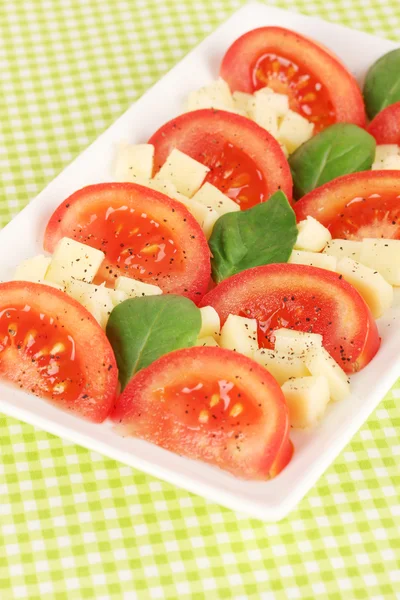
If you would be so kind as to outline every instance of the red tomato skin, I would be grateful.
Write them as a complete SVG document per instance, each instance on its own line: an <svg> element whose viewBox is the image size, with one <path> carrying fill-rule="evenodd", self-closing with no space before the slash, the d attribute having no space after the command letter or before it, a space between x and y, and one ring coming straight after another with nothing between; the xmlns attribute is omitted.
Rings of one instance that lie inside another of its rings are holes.
<svg viewBox="0 0 400 600"><path fill-rule="evenodd" d="M311 332L323 334L323 343L326 349L347 373L357 372L367 365L379 349L380 339L375 321L367 305L356 289L335 273L315 267L282 263L252 268L230 277L222 282L202 299L200 307L210 305L218 312L222 326L229 314L238 314L252 318L253 315L245 312L246 306L260 306L265 302L271 304L270 314L276 307L280 308L282 297L300 297L300 306L312 300L311 296L322 293L322 300L316 296L319 307L329 297L337 316L334 322L331 315L325 316L323 320L315 322ZM309 331L309 324L300 320L296 326L290 322L286 325L302 331ZM347 345L347 350L344 354L344 361L342 352L348 338L355 342L351 346ZM345 309L348 313L346 323L340 321L340 315ZM349 329L349 322L352 326L352 330Z"/></svg>
<svg viewBox="0 0 400 600"><path fill-rule="evenodd" d="M361 92L355 79L336 56L332 52L316 42L291 30L279 27L262 27L246 33L237 39L226 52L220 68L220 75L229 85L232 91L240 91L250 93L255 91L250 70L250 66L254 64L258 58L270 50L292 59L307 68L316 75L329 92L330 99L335 109L336 115L336 122L346 122L355 124L364 128L366 124L366 116L364 104Z"/></svg>
<svg viewBox="0 0 400 600"><path fill-rule="evenodd" d="M13 306L29 305L36 311L52 316L62 323L61 327L66 329L74 338L76 346L76 356L82 363L82 357L86 358L85 364L85 380L89 382L89 387L93 390L92 394L88 393L87 398L76 403L53 402L58 407L94 423L101 423L108 417L115 404L118 385L118 370L113 350L104 332L94 317L79 303L61 291L46 285L27 282L14 281L0 284L0 311ZM16 350L12 360L12 377L5 378L15 382L18 375L18 361L19 357ZM2 361L0 352L0 378L4 373L3 369L8 369L7 360ZM21 370L25 364L21 362ZM27 368L33 368L31 364Z"/></svg>
<svg viewBox="0 0 400 600"><path fill-rule="evenodd" d="M84 209L87 203L91 203L96 207L96 202L104 196L115 195L115 207L119 204L126 204L133 207L144 200L149 202L149 215L152 206L154 210L167 211L169 219L174 212L174 227L179 229L179 239L186 241L186 264L190 265L190 280L166 280L162 282L147 280L147 283L153 283L160 286L165 293L171 293L186 296L197 304L206 292L211 271L210 260L210 253L207 241L200 225L189 212L184 205L156 191L134 183L103 183L85 187L75 192L69 197L55 210L48 223L44 238L44 249L48 252L53 252L58 241L64 237L74 237L74 230L80 207ZM129 272L120 274L129 277ZM98 249L103 250L102 246L96 245Z"/></svg>
<svg viewBox="0 0 400 600"><path fill-rule="evenodd" d="M355 173L339 177L319 187L305 195L295 204L294 209L298 222L312 216L329 229L331 224L343 210L350 201L357 197L367 197L373 194L387 194L400 195L400 170L375 170ZM382 231L372 232L364 237L382 237L400 239L400 227L392 232Z"/></svg>
<svg viewBox="0 0 400 600"><path fill-rule="evenodd" d="M162 357L135 375L117 401L116 407L111 417L123 433L144 439L184 456L210 463L230 472L239 478L264 480L277 475L290 460L293 450L289 437L290 430L287 405L280 387L273 377L262 367L244 355L228 350L212 347L194 347L173 352ZM257 397L257 402L265 402L264 426L257 427L250 442L254 448L254 454L246 452L238 459L222 449L229 438L225 436L216 442L204 431L196 434L173 421L173 432L167 430L171 427L168 414L149 402L148 396L152 389L157 388L161 377L168 382L168 376L175 378L199 369L203 373L212 374L221 378L230 376L234 373L243 378L247 390L251 388L253 398ZM219 447L214 454L215 442ZM254 390L258 390L258 395L254 396ZM264 428L266 438L262 439Z"/></svg>
<svg viewBox="0 0 400 600"><path fill-rule="evenodd" d="M393 144L400 145L400 102L396 102L382 110L382 111L376 115L369 125L367 130L375 139L378 144Z"/></svg>
<svg viewBox="0 0 400 600"><path fill-rule="evenodd" d="M202 163L201 157L196 152L199 138L203 140L207 136L210 140L217 131L225 139L235 146L239 144L241 149L254 161L259 171L265 174L267 188L265 192L266 199L279 190L283 190L290 203L292 199L292 177L288 162L279 144L267 131L245 117L227 111L211 109L203 109L183 114L173 119L165 124L153 134L147 143L155 145L154 174L160 169L173 149L176 148Z"/></svg>

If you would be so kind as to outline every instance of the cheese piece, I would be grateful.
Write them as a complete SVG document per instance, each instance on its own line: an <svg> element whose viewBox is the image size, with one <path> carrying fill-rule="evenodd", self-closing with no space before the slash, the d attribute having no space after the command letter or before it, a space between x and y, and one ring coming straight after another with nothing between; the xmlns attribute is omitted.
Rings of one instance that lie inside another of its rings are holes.
<svg viewBox="0 0 400 600"><path fill-rule="evenodd" d="M323 346L322 348L312 348L305 353L305 365L313 376L325 376L328 382L330 397L333 401L340 401L350 395L350 382L346 374L335 360L330 355Z"/></svg>
<svg viewBox="0 0 400 600"><path fill-rule="evenodd" d="M309 372L302 357L295 355L290 355L286 353L279 353L278 351L264 348L253 351L252 359L266 368L277 381L281 385L290 378L295 377L303 377L309 375Z"/></svg>
<svg viewBox="0 0 400 600"><path fill-rule="evenodd" d="M66 293L82 304L97 320L103 329L105 329L110 315L114 307L115 306L110 294L110 290L103 285L99 286L77 280L71 280L66 283Z"/></svg>
<svg viewBox="0 0 400 600"><path fill-rule="evenodd" d="M278 135L278 140L285 145L289 153L293 152L301 145L312 137L314 129L314 124L310 122L299 114L293 111L289 110L283 118L279 126Z"/></svg>
<svg viewBox="0 0 400 600"><path fill-rule="evenodd" d="M140 281L130 278L121 276L116 281L115 289L116 291L125 293L130 298L138 297L155 295L159 295L163 293L160 287L152 284L144 283Z"/></svg>
<svg viewBox="0 0 400 600"><path fill-rule="evenodd" d="M294 330L283 328L281 328L274 331L275 341L275 350L281 354L293 355L294 354L304 356L304 353L311 348L318 348L322 347L322 342L323 340L322 335Z"/></svg>
<svg viewBox="0 0 400 600"><path fill-rule="evenodd" d="M398 155L400 150L399 146L395 144L382 144L376 146L374 162L384 162L387 158Z"/></svg>
<svg viewBox="0 0 400 600"><path fill-rule="evenodd" d="M219 339L220 329L220 319L218 314L214 308L210 306L207 306L200 308L201 318L201 327L198 338L213 336L217 341Z"/></svg>
<svg viewBox="0 0 400 600"><path fill-rule="evenodd" d="M86 245L69 238L62 238L58 243L55 249L44 280L46 280L60 284L64 286L72 279L76 279L90 283L92 282L104 259L105 255L99 250Z"/></svg>
<svg viewBox="0 0 400 600"><path fill-rule="evenodd" d="M235 315L230 314L227 319L221 330L220 339L220 346L227 349L234 350L251 357L253 353L258 348L257 325L256 319L250 319Z"/></svg>
<svg viewBox="0 0 400 600"><path fill-rule="evenodd" d="M205 336L203 337L199 337L196 341L195 346L200 346L219 347L219 345L213 336Z"/></svg>
<svg viewBox="0 0 400 600"><path fill-rule="evenodd" d="M378 271L389 283L396 286L400 286L400 240L373 238L366 238L362 241L360 257L360 262L374 270Z"/></svg>
<svg viewBox="0 0 400 600"><path fill-rule="evenodd" d="M313 266L332 271L336 270L337 259L333 256L328 255L315 252L311 252L298 250L293 250L288 262L292 264L299 264Z"/></svg>
<svg viewBox="0 0 400 600"><path fill-rule="evenodd" d="M227 213L240 211L239 205L211 184L206 181L191 199L191 201L196 201L216 211L221 216Z"/></svg>
<svg viewBox="0 0 400 600"><path fill-rule="evenodd" d="M228 84L221 78L208 85L204 86L197 90L190 92L186 104L186 111L192 111L207 108L212 108L229 110L235 108L234 104Z"/></svg>
<svg viewBox="0 0 400 600"><path fill-rule="evenodd" d="M329 241L325 247L323 253L337 258L338 259L347 257L359 262L360 262L361 245L360 241L345 240L339 239L334 239Z"/></svg>
<svg viewBox="0 0 400 600"><path fill-rule="evenodd" d="M289 111L289 99L287 95L276 93L270 88L266 87L260 89L254 93L254 97L256 101L256 103L261 99L262 104L259 105L265 108L264 109L273 111L275 115L279 118L284 117Z"/></svg>
<svg viewBox="0 0 400 600"><path fill-rule="evenodd" d="M15 270L13 279L18 281L41 282L45 277L52 258L41 255L36 256L22 261Z"/></svg>
<svg viewBox="0 0 400 600"><path fill-rule="evenodd" d="M166 180L172 182L175 186L177 191L190 198L200 187L210 169L182 152L175 148L170 154L164 164L156 175L154 179Z"/></svg>
<svg viewBox="0 0 400 600"><path fill-rule="evenodd" d="M282 385L282 389L289 411L289 421L291 426L297 428L308 428L316 425L323 415L330 400L330 393L327 379L323 376L305 376L307 377L296 378L288 380Z"/></svg>
<svg viewBox="0 0 400 600"><path fill-rule="evenodd" d="M270 107L267 101L270 96L267 94L263 94L254 97L254 103L250 104L249 109L249 115L252 120L265 129L275 138L278 136L278 116L275 110Z"/></svg>
<svg viewBox="0 0 400 600"><path fill-rule="evenodd" d="M235 108L245 113L249 113L251 109L254 104L254 95L238 91L235 91L232 96Z"/></svg>
<svg viewBox="0 0 400 600"><path fill-rule="evenodd" d="M320 252L331 239L331 235L328 229L311 216L309 216L304 220L300 221L297 225L298 231L298 236L294 248L300 250L316 252Z"/></svg>
<svg viewBox="0 0 400 600"><path fill-rule="evenodd" d="M383 163L379 163L382 165L378 168L385 170L400 170L400 156L398 155L396 156L391 156L387 157Z"/></svg>
<svg viewBox="0 0 400 600"><path fill-rule="evenodd" d="M384 314L392 305L393 301L393 288L382 276L378 271L375 271L365 265L348 258L343 258L338 261L337 270L345 279L354 286L364 299L371 311L374 318L378 318Z"/></svg>
<svg viewBox="0 0 400 600"><path fill-rule="evenodd" d="M132 145L128 143L121 143L118 147L115 159L114 170L114 175L115 181L126 182L131 182L142 183L143 181L152 177L154 157L154 146L150 144L142 144Z"/></svg>

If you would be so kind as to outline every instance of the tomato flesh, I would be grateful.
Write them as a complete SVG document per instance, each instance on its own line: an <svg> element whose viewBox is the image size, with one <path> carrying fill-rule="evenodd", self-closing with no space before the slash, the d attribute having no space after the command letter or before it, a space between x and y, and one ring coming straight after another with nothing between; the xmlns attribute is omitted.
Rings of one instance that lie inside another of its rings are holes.
<svg viewBox="0 0 400 600"><path fill-rule="evenodd" d="M274 331L282 327L323 335L323 345L348 374L359 370L367 364L377 352L380 342L376 324L365 302L356 290L335 273L314 267L284 263L253 268L228 278L207 294L201 302L201 306L213 305L223 324L230 313L250 318L256 318L258 325L258 340L261 347L273 348L275 339Z"/></svg>
<svg viewBox="0 0 400 600"><path fill-rule="evenodd" d="M289 424L287 407L280 387L270 374L258 364L244 356L222 348L197 347L174 352L164 356L134 376L118 400L112 417L125 434L136 436L190 458L199 459L228 471L239 477L249 479L266 479L279 473L290 460L293 450L289 437Z"/></svg>
<svg viewBox="0 0 400 600"><path fill-rule="evenodd" d="M307 194L297 202L294 208L298 222L308 216L312 216L329 229L333 238L338 239L361 240L365 238L377 238L400 239L400 171L368 171L345 176L336 179Z"/></svg>
<svg viewBox="0 0 400 600"><path fill-rule="evenodd" d="M105 334L91 315L79 304L62 292L43 285L20 282L0 284L0 376L27 391L94 422L101 422L108 416L115 398L117 385L117 367L113 353Z"/></svg>
<svg viewBox="0 0 400 600"><path fill-rule="evenodd" d="M44 246L46 251L53 252L58 241L63 237L68 237L103 251L105 258L95 279L95 283L107 282L113 288L117 277L124 276L159 286L164 292L184 295L198 302L206 291L210 274L210 259L207 241L199 224L182 204L146 187L128 183L111 183L89 186L76 192L61 204L50 219L45 233Z"/></svg>
<svg viewBox="0 0 400 600"><path fill-rule="evenodd" d="M299 113L310 122L314 123L314 132L317 133L336 122L336 112L327 89L321 82L310 70L305 68L295 59L281 56L278 49L276 52L269 52L257 58L256 63L250 66L254 90L267 86L271 88L277 93L284 94L289 97L289 105L291 109Z"/></svg>

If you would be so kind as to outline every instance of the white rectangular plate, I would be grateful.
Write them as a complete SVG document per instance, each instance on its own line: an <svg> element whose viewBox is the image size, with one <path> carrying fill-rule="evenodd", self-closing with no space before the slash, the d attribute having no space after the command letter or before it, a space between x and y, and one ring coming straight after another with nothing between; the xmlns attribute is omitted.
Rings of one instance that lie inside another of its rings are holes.
<svg viewBox="0 0 400 600"><path fill-rule="evenodd" d="M119 437L108 423L101 425L90 424L62 412L49 404L5 384L0 384L0 411L163 479L231 508L264 520L280 520L294 507L348 442L395 381L400 371L400 333L397 328L400 312L398 307L378 323L382 338L382 348L370 365L352 378L352 396L342 403L332 405L320 426L311 432L292 434L296 451L290 465L274 480L266 482L240 482L232 476L200 462L194 462L142 441ZM249 30L264 25L284 26L316 39L333 49L361 82L367 69L378 57L394 48L394 43L317 19L294 14L255 3L244 6L187 56L137 102L33 200L0 234L0 280L12 279L13 269L21 260L41 252L44 228L54 209L70 194L84 185L112 179L112 162L116 144L128 135L131 142L144 142L162 124L181 112L183 101L190 91L216 78L221 59L229 45L239 36Z"/></svg>

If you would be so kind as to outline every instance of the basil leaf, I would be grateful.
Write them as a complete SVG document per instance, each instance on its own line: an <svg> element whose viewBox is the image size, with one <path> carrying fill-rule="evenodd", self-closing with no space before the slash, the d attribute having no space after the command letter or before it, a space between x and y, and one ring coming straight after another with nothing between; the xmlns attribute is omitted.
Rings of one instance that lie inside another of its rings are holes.
<svg viewBox="0 0 400 600"><path fill-rule="evenodd" d="M327 128L299 147L289 158L289 164L291 168L294 186L294 195L297 200L310 191L340 176L351 173L370 169L374 160L376 144L374 138L364 130L352 124L338 123Z"/></svg>
<svg viewBox="0 0 400 600"><path fill-rule="evenodd" d="M115 354L119 371L120 382L123 391L129 381L136 372L150 364L163 355L175 350L195 345L201 326L201 313L192 301L184 297L171 295L140 297L126 300L114 308L108 322L106 332Z"/></svg>
<svg viewBox="0 0 400 600"><path fill-rule="evenodd" d="M371 66L367 73L363 90L367 113L370 119L374 118L381 110L394 103L400 101L400 48L387 53L383 56Z"/></svg>
<svg viewBox="0 0 400 600"><path fill-rule="evenodd" d="M287 262L293 249L297 236L297 231L295 214L283 192L277 191L267 202L259 204L245 211L228 213L219 218L214 227L209 243L212 254L212 273L214 281L219 282L230 276L252 267L274 263Z"/></svg>

